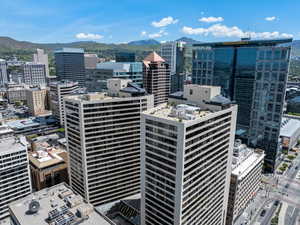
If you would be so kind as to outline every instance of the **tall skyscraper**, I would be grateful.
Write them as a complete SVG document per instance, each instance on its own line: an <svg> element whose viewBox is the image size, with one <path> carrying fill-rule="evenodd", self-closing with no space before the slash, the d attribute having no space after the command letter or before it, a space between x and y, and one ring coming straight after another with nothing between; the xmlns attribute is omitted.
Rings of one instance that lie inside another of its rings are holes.
<svg viewBox="0 0 300 225"><path fill-rule="evenodd" d="M65 119L64 104L63 100L64 96L71 95L77 93L79 90L78 82L66 81L59 81L61 82L56 82L50 83L50 107L54 116L59 119L61 125L63 126L64 124Z"/></svg>
<svg viewBox="0 0 300 225"><path fill-rule="evenodd" d="M212 101L207 103L204 108L181 104L191 101L182 99L180 104L174 107L161 105L142 113L141 122L141 160L142 187L141 216L141 225L159 224L164 225L182 225L186 224L209 225L225 225L230 179L237 106L230 103L226 104L216 103L212 97ZM203 103L198 91L203 87L193 88L192 86L188 88L188 93L198 97L198 102Z"/></svg>
<svg viewBox="0 0 300 225"><path fill-rule="evenodd" d="M80 87L85 85L85 71L84 54L84 50L82 49L70 48L63 48L55 51L55 55L56 73L59 81L66 80L74 81L79 83Z"/></svg>
<svg viewBox="0 0 300 225"><path fill-rule="evenodd" d="M175 41L171 41L173 42L168 42L161 44L161 57L166 60L166 61L169 65L170 69L171 82L170 89L171 93L178 91L182 91L183 90L184 80L186 79L185 68L185 53L186 47L185 42Z"/></svg>
<svg viewBox="0 0 300 225"><path fill-rule="evenodd" d="M159 56L156 52L151 52L143 61L143 85L147 92L154 95L154 106L156 106L162 103L166 103L168 100L168 96L170 92L170 71L169 66L164 59Z"/></svg>
<svg viewBox="0 0 300 225"><path fill-rule="evenodd" d="M0 60L0 87L4 87L8 82L7 66L7 64L5 60L1 59Z"/></svg>
<svg viewBox="0 0 300 225"><path fill-rule="evenodd" d="M0 132L2 137L0 139L0 200L0 220L4 218L9 216L8 204L13 201L17 200L26 196L30 194L32 190L28 158L27 153L27 142L24 136L20 137L16 137L12 136L13 133L11 129L5 126L0 126ZM10 134L3 137L3 133Z"/></svg>
<svg viewBox="0 0 300 225"><path fill-rule="evenodd" d="M222 86L222 94L238 103L237 131L237 135L247 143L251 147L258 147L264 149L266 154L265 161L266 170L273 171L275 166L280 146L278 141L285 94L288 70L290 58L290 47L282 44L290 43L293 39L284 39L280 40L244 40L236 42L207 43L203 44L195 44L193 54L193 67L192 82L197 84Z"/></svg>
<svg viewBox="0 0 300 225"><path fill-rule="evenodd" d="M37 54L36 52L33 56L33 62L37 64L43 64L45 65L46 73L47 78L49 75L49 68L48 55L46 54L45 53L43 49L37 49Z"/></svg>
<svg viewBox="0 0 300 225"><path fill-rule="evenodd" d="M65 110L66 135L70 161L70 184L73 190L80 194L90 203L94 205L98 205L121 199L140 192L140 113L153 107L153 95L146 95L144 90L124 79L112 79L108 81L109 93L95 93L80 95L68 96L64 98Z"/></svg>
<svg viewBox="0 0 300 225"><path fill-rule="evenodd" d="M127 52L117 52L115 58L116 56L116 62L134 62L136 61L135 57L135 53Z"/></svg>
<svg viewBox="0 0 300 225"><path fill-rule="evenodd" d="M44 64L28 63L24 63L26 64L21 65L22 75L21 76L22 83L24 83L28 85L45 85L46 83L46 68Z"/></svg>

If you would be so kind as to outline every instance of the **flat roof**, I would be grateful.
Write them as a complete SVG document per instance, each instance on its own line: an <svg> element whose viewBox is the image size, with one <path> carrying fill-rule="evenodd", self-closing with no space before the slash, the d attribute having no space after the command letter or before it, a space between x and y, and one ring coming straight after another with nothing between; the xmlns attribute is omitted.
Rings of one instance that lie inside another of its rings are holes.
<svg viewBox="0 0 300 225"><path fill-rule="evenodd" d="M23 136L19 137L15 137L13 136L11 137L0 139L0 154L8 154L14 152L22 151L23 150L27 150L27 142L25 137Z"/></svg>
<svg viewBox="0 0 300 225"><path fill-rule="evenodd" d="M300 128L300 120L284 117L283 116L282 120L280 132L280 136L288 137L292 137Z"/></svg>
<svg viewBox="0 0 300 225"><path fill-rule="evenodd" d="M44 189L40 191L33 193L22 199L13 202L8 205L10 209L19 222L23 225L49 225L48 216L49 212L55 209L60 210L60 207L65 206L67 207L67 211L72 215L75 215L75 221L80 221L81 219L76 214L77 210L81 208L88 208L91 206L83 201L81 196L74 194L72 190L67 187L64 183L62 183L52 187ZM92 212L88 216L86 219L82 220L81 225L112 225L108 222L93 208ZM39 203L40 207L37 213L29 213L29 205L33 199ZM69 207L65 202L73 202L75 206Z"/></svg>
<svg viewBox="0 0 300 225"><path fill-rule="evenodd" d="M81 48L70 48L65 47L58 49L53 52L55 53L84 53L84 50Z"/></svg>
<svg viewBox="0 0 300 225"><path fill-rule="evenodd" d="M198 107L196 107L184 104L177 105L176 107L169 106L166 104L164 105L158 106L149 110L143 112L143 114L144 114L170 120L173 121L185 123L186 122L202 118L211 113L211 112L206 110L202 110ZM190 113L192 114L187 113L187 117L180 117L174 112L181 109L177 108L179 106L186 107L186 111L187 110L194 113Z"/></svg>
<svg viewBox="0 0 300 225"><path fill-rule="evenodd" d="M238 162L238 164L233 167L232 174L238 176L238 179L243 179L256 165L264 159L264 154L262 154L258 153L253 150L251 150L250 154L245 158L244 158Z"/></svg>
<svg viewBox="0 0 300 225"><path fill-rule="evenodd" d="M293 41L293 39L291 38L287 38L285 39L275 39L257 40L244 40L228 42L219 42L203 43L193 44L193 47L233 47L252 46L274 46L280 44L288 43Z"/></svg>

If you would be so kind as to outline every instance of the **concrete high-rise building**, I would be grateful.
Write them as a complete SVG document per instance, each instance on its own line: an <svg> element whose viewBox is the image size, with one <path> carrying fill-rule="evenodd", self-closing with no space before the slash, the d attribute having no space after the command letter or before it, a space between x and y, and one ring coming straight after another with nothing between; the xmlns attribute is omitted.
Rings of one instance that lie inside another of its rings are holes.
<svg viewBox="0 0 300 225"><path fill-rule="evenodd" d="M159 56L156 52L151 52L143 61L143 85L147 92L154 95L154 105L156 106L160 104L165 103L168 101L168 96L170 92L170 71L169 66L165 61L164 59Z"/></svg>
<svg viewBox="0 0 300 225"><path fill-rule="evenodd" d="M159 224L164 225L181 225L186 224L209 225L225 225L229 190L232 158L237 106L230 103L221 104L211 97L204 108L199 107L193 102L193 106L182 104L173 107L169 105L162 105L142 113L141 122L141 160L142 191L141 210L141 225ZM186 99L184 103L190 103L190 99ZM202 104L202 98L197 101ZM191 94L198 96L197 92ZM195 91L203 87L199 86Z"/></svg>
<svg viewBox="0 0 300 225"><path fill-rule="evenodd" d="M24 83L28 85L46 85L46 68L45 64L28 63L24 63L26 64L21 65L21 69L22 73L21 76L22 83Z"/></svg>
<svg viewBox="0 0 300 225"><path fill-rule="evenodd" d="M7 66L7 64L5 60L1 59L0 60L0 87L4 87L8 82Z"/></svg>
<svg viewBox="0 0 300 225"><path fill-rule="evenodd" d="M226 225L230 225L235 224L236 220L243 212L250 202L256 195L261 185L262 173L264 154L262 150L248 148L246 145L242 144L240 140L236 140L234 144L234 148L232 168L228 206L227 214Z"/></svg>
<svg viewBox="0 0 300 225"><path fill-rule="evenodd" d="M65 110L65 120L66 134L70 165L70 184L72 189L81 195L90 203L94 205L98 205L121 199L140 192L140 113L153 107L153 95L146 95L145 90L123 79L112 79L108 81L109 93L94 93L79 95L68 96L64 98Z"/></svg>
<svg viewBox="0 0 300 225"><path fill-rule="evenodd" d="M0 220L10 215L8 209L8 204L13 201L17 200L26 196L32 192L28 158L27 153L27 142L24 136L18 138L13 136L7 136L1 138L0 143L0 202ZM0 133L4 132L0 127Z"/></svg>
<svg viewBox="0 0 300 225"><path fill-rule="evenodd" d="M136 61L135 57L135 53L127 52L119 52L115 54L116 59L115 57L116 62L134 62Z"/></svg>
<svg viewBox="0 0 300 225"><path fill-rule="evenodd" d="M135 83L142 87L143 83L143 66L141 62L106 62L97 64L97 69L86 69L86 80L85 84L88 91L91 92L99 92L107 90L107 80L113 78L131 79Z"/></svg>
<svg viewBox="0 0 300 225"><path fill-rule="evenodd" d="M84 54L84 50L82 49L70 48L63 48L58 50L57 51L56 49L55 54L56 74L59 81L66 80L74 81L79 83L80 87L85 85L85 69Z"/></svg>
<svg viewBox="0 0 300 225"><path fill-rule="evenodd" d="M280 147L279 141L279 135L281 122L290 57L290 53L291 47L286 45L291 43L292 39L283 39L279 40L243 40L235 42L206 43L193 45L194 49L193 54L193 67L192 82L196 84L221 86L223 95L238 103L237 132L238 137L244 141L250 147L257 147L265 150L266 154L265 160L266 170L273 171L275 167Z"/></svg>
<svg viewBox="0 0 300 225"><path fill-rule="evenodd" d="M36 52L33 56L33 62L37 64L44 64L45 66L46 72L46 76L49 77L49 67L48 54L45 54L44 50L42 49L37 49L37 54Z"/></svg>
<svg viewBox="0 0 300 225"><path fill-rule="evenodd" d="M89 54L85 53L84 56L85 69L96 69L98 61L98 58L97 54Z"/></svg>
<svg viewBox="0 0 300 225"><path fill-rule="evenodd" d="M48 107L48 102L47 89L43 88L33 88L29 89L26 89L26 103L29 109L30 114L33 116L37 116L45 114Z"/></svg>
<svg viewBox="0 0 300 225"><path fill-rule="evenodd" d="M68 95L72 95L73 94L78 93L79 89L78 82L68 81L59 81L61 82L56 82L50 83L50 107L54 116L59 119L61 125L63 126L64 124L65 118L64 105L63 98Z"/></svg>

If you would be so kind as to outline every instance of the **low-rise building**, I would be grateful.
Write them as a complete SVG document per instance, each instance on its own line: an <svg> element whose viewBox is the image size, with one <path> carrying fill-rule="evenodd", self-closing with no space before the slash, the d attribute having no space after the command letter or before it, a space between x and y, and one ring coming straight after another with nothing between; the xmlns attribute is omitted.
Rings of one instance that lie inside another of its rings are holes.
<svg viewBox="0 0 300 225"><path fill-rule="evenodd" d="M226 225L232 225L237 218L241 215L249 203L255 196L260 187L262 175L263 162L264 158L264 154L262 150L249 148L241 142L238 138L234 143L232 167L229 196L228 203L227 215L226 220Z"/></svg>
<svg viewBox="0 0 300 225"><path fill-rule="evenodd" d="M30 167L32 179L32 184L33 190L37 191L45 188L53 186L62 182L68 183L68 154L65 150L60 148L56 146L54 147L50 146L47 142L43 142L38 144L35 151L29 152L29 157Z"/></svg>
<svg viewBox="0 0 300 225"><path fill-rule="evenodd" d="M9 203L9 209L11 217L11 224L14 225L66 225L73 225L77 224L84 225L112 225L94 209L92 205L86 203L80 195L76 195L66 184L62 183L49 188L47 188L29 195L19 200Z"/></svg>
<svg viewBox="0 0 300 225"><path fill-rule="evenodd" d="M4 218L9 216L8 205L11 202L17 200L26 196L32 192L29 167L27 151L27 144L26 140L24 136L18 138L13 136L8 136L0 139L0 200L0 220Z"/></svg>
<svg viewBox="0 0 300 225"><path fill-rule="evenodd" d="M288 151L290 150L297 145L300 135L300 120L288 117L282 117L282 122L280 132L280 136L282 143L282 149L286 151Z"/></svg>

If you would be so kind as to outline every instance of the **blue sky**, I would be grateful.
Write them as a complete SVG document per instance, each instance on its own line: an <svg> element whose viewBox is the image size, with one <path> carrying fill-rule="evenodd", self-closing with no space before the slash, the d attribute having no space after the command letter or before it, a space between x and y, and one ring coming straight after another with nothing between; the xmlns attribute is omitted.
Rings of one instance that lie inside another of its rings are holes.
<svg viewBox="0 0 300 225"><path fill-rule="evenodd" d="M202 41L238 40L240 36L250 35L255 38L270 38L293 37L300 40L300 0L253 0L249 1L241 0L0 0L0 36L8 36L20 40L45 43L50 42L68 42L82 40L92 40L107 43L120 43L142 39L154 38L159 41L174 40L183 36L190 37Z"/></svg>

